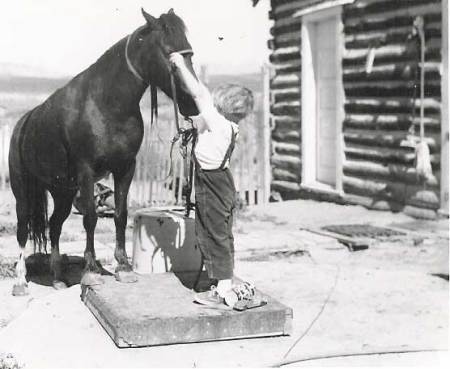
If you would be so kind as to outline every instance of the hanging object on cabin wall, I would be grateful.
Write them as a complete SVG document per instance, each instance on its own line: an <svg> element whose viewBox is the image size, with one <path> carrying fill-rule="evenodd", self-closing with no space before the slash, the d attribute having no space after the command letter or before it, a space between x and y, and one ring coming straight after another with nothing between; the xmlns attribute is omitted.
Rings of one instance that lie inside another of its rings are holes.
<svg viewBox="0 0 450 369"><path fill-rule="evenodd" d="M421 16L417 16L413 22L412 37L418 37L420 42L420 62L418 61L420 73L420 134L419 138L415 133L414 120L414 114L412 114L412 120L411 127L405 141L402 141L401 146L411 147L415 149L416 167L417 175L427 181L432 179L433 177L430 152L428 145L425 140L424 111L425 69L425 46L424 23L424 18ZM415 112L415 98L416 94L414 91L413 108Z"/></svg>
<svg viewBox="0 0 450 369"><path fill-rule="evenodd" d="M373 46L369 48L368 51L366 59L365 70L366 74L370 74L372 72L375 56L375 46L374 48Z"/></svg>
<svg viewBox="0 0 450 369"><path fill-rule="evenodd" d="M416 160L416 170L419 176L424 178L427 180L431 180L433 177L431 162L430 151L428 145L425 141L421 141L417 143L415 150Z"/></svg>
<svg viewBox="0 0 450 369"><path fill-rule="evenodd" d="M372 73L373 68L376 55L376 51L382 44L386 40L376 39L370 43L366 57L365 70L366 74L368 74Z"/></svg>

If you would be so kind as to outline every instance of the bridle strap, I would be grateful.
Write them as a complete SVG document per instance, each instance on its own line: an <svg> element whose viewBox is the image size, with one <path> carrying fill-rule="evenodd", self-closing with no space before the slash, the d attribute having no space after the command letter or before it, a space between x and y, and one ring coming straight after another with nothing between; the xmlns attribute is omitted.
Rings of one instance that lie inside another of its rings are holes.
<svg viewBox="0 0 450 369"><path fill-rule="evenodd" d="M180 129L178 111L178 104L176 87L174 73L171 69L170 78L173 104L175 121L177 132L180 133Z"/></svg>
<svg viewBox="0 0 450 369"><path fill-rule="evenodd" d="M187 54L193 54L193 50L191 49L182 49L184 50L175 51L178 53L182 55Z"/></svg>
<svg viewBox="0 0 450 369"><path fill-rule="evenodd" d="M133 66L129 57L128 51L130 42L133 35L145 26L142 26L128 36L125 49L125 56L128 68L136 78L142 82L143 84L147 85L150 83L147 83L144 79Z"/></svg>

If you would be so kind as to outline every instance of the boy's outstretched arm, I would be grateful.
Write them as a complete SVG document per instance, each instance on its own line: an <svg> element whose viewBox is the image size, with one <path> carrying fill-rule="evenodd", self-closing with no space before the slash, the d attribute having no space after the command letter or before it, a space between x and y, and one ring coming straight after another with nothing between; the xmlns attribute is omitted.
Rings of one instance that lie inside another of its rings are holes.
<svg viewBox="0 0 450 369"><path fill-rule="evenodd" d="M170 55L170 60L173 65L177 68L178 74L185 85L188 91L193 98L195 102L200 113L206 118L206 116L210 116L210 113L213 112L217 114L221 117L217 111L214 106L213 100L211 95L207 88L199 81L194 77L187 67L181 54L175 52ZM204 119L209 129L212 129L211 124L213 124L214 119Z"/></svg>
<svg viewBox="0 0 450 369"><path fill-rule="evenodd" d="M188 69L184 61L184 57L180 54L175 52L170 55L170 61L177 70L179 76L191 95L195 100L200 99L203 92L201 86L201 84L193 75Z"/></svg>

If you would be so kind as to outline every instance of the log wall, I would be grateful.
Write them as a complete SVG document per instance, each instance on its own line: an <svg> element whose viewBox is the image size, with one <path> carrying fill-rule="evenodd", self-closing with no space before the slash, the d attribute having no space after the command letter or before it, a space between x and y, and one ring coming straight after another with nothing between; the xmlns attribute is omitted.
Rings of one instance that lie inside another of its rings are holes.
<svg viewBox="0 0 450 369"><path fill-rule="evenodd" d="M415 215L434 216L434 211L439 208L441 77L441 0L356 0L353 4L343 5L342 16L345 43L342 64L345 98L345 116L343 127L345 157L343 171L344 198L348 201L378 208L408 211ZM272 190L280 192L283 198L301 197L300 180L302 159L301 154L301 18L293 17L294 13L324 0L271 0L272 8L268 16L274 21L268 46L272 51L270 58L274 71L270 86L272 97L271 113L273 150L272 155ZM419 134L419 98L413 103L414 83L418 57L418 48L408 39L414 19L418 15L424 15L426 44L425 83L425 136L430 148L434 177L425 182L418 178L415 168L415 155L413 149L400 146L412 126ZM375 48L375 57L372 72L368 75L364 69L369 48ZM415 107L415 117L412 113Z"/></svg>

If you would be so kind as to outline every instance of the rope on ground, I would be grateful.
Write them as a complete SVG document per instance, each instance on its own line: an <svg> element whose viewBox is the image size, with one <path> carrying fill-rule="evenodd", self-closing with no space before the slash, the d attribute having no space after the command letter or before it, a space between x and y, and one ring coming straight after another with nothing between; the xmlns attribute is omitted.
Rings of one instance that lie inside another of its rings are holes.
<svg viewBox="0 0 450 369"><path fill-rule="evenodd" d="M337 285L340 273L340 265L336 265L336 272L333 286L331 287L326 299L322 305L321 309L312 321L306 330L300 335L283 356L283 360L286 359L286 358L295 347L308 333L312 327L322 314L330 299Z"/></svg>
<svg viewBox="0 0 450 369"><path fill-rule="evenodd" d="M300 335L286 352L281 360L268 366L274 368L281 367L287 365L296 364L302 362L329 359L336 358L349 357L368 356L412 353L435 352L448 352L447 350L432 348L415 348L411 349L397 348L395 349L391 348L360 352L350 352L344 351L324 353L319 355L301 356L299 355L291 359L285 359L300 341L306 336L312 327L322 314L336 288L340 274L340 265L336 265L336 272L333 286L331 288L320 310L304 332Z"/></svg>
<svg viewBox="0 0 450 369"><path fill-rule="evenodd" d="M355 352L351 353L347 352L334 352L325 354L300 357L295 358L287 360L283 360L275 363L269 366L274 368L283 366L307 361L311 361L327 359L346 357L369 356L381 355L398 354L412 353L435 352L449 352L446 350L432 348L426 349L394 349L378 350L362 352Z"/></svg>

